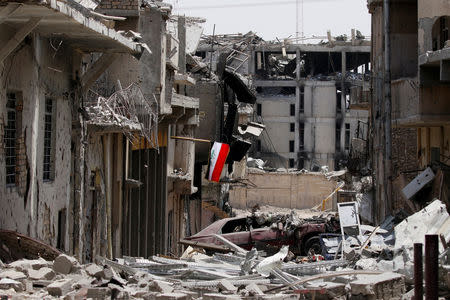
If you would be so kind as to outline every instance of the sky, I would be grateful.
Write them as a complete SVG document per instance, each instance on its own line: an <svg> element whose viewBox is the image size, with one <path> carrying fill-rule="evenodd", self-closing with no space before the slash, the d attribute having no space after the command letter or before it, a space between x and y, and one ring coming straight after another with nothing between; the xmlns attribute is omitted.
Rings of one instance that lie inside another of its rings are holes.
<svg viewBox="0 0 450 300"><path fill-rule="evenodd" d="M214 25L216 34L255 32L265 40L281 39L296 36L297 15L296 10L296 1L298 1L298 16L299 32L302 32L302 23L305 37L318 36L326 36L327 30L331 30L332 37L343 34L350 36L352 27L359 30L366 38L370 38L370 16L368 12L366 0L166 0L165 2L171 3L174 7L173 14L206 18L207 22L204 25L204 34L212 34Z"/></svg>

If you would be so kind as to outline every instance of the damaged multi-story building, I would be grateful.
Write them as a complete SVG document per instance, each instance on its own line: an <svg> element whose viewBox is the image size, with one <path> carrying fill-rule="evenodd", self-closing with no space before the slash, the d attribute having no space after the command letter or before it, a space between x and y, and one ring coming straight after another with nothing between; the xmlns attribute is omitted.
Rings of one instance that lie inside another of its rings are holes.
<svg viewBox="0 0 450 300"><path fill-rule="evenodd" d="M99 256L118 257L123 255L146 256L157 253L177 254L180 249L177 242L185 233L186 224L185 209L186 198L196 190L193 183L195 144L169 138L176 135L192 137L198 124L199 99L185 96L185 87L196 83L186 72L186 51L194 51L202 30L198 20L187 20L183 17L171 16L171 7L161 2L123 1L119 3L104 1L97 8L97 3L86 1L29 1L25 3L2 1L0 5L0 15L2 47L0 52L2 92L0 96L1 113L0 124L0 159L1 229L12 230L34 237L74 255L84 262Z"/></svg>
<svg viewBox="0 0 450 300"><path fill-rule="evenodd" d="M372 91L370 105L371 145L370 150L375 179L375 198L372 208L373 220L382 220L394 211L405 209L414 212L424 203L436 197L448 202L447 177L449 150L449 130L448 123L450 107L447 101L450 96L450 45L449 39L450 15L450 1L427 1L421 0L399 1L384 1L368 0L368 7L372 17L372 55L371 60L373 68ZM425 188L413 198L407 199L401 189L428 166L431 166L436 176L433 185Z"/></svg>
<svg viewBox="0 0 450 300"><path fill-rule="evenodd" d="M209 37L200 44L197 54L208 61L214 52L211 61L215 61L218 52L228 54L227 59L228 65L235 71L245 75L257 92L257 102L254 108L254 120L266 126L266 133L257 138L251 151L251 156L265 160L267 166L278 168L291 168L317 170L324 166L332 170L342 168L348 164L351 149L352 139L358 137L365 142L367 141L367 105L358 105L362 98L368 98L370 71L369 65L370 57L370 42L354 30L352 40L348 41L342 36L336 40L330 36L330 41L317 44L295 44L286 40L279 42L265 42L251 32L245 35L229 35Z"/></svg>

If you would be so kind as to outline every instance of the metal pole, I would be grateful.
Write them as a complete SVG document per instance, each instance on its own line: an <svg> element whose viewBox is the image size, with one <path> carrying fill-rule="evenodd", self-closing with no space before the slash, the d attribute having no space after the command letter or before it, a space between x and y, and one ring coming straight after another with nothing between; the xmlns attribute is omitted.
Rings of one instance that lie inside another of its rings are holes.
<svg viewBox="0 0 450 300"><path fill-rule="evenodd" d="M438 246L438 235L425 235L425 300L438 300L438 257L439 253Z"/></svg>
<svg viewBox="0 0 450 300"><path fill-rule="evenodd" d="M391 99L391 74L390 65L391 61L390 28L390 0L384 0L383 4L384 20L384 35L385 65L384 88L385 92L384 99L384 116L385 136L384 179L385 204L384 209L384 216L390 212L392 207L391 198L390 175L391 177L391 151L392 147L391 140L391 112L392 108Z"/></svg>
<svg viewBox="0 0 450 300"><path fill-rule="evenodd" d="M211 78L212 67L212 63L214 48L215 32L215 23L213 27L213 32L211 44L210 63L210 70L209 75Z"/></svg>
<svg viewBox="0 0 450 300"><path fill-rule="evenodd" d="M422 243L414 243L414 300L422 300L423 298L423 247Z"/></svg>

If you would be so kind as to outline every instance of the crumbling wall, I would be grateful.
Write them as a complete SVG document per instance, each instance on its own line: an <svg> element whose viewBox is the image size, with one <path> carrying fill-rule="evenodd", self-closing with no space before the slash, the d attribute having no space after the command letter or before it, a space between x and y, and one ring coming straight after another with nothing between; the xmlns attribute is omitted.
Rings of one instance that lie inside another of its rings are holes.
<svg viewBox="0 0 450 300"><path fill-rule="evenodd" d="M136 10L138 9L139 1L137 0L101 0L98 9L107 9L132 10Z"/></svg>
<svg viewBox="0 0 450 300"><path fill-rule="evenodd" d="M50 40L34 35L22 44L6 60L0 74L0 80L3 91L0 95L0 102L1 112L0 122L4 123L6 119L6 91L15 91L21 98L21 107L15 107L21 120L17 122L19 137L16 141L18 147L16 151L17 162L16 175L16 186L6 187L3 137L5 132L0 132L2 143L0 154L0 192L2 196L0 200L0 228L14 230L40 239L55 246L59 235L66 236L66 232L58 232L58 212L68 206L69 200L70 165L71 105L67 97L70 91L71 60L66 58L71 56L72 51L63 44L58 48L51 48ZM46 97L53 99L56 109L54 116L55 128L54 133L55 137L54 154L55 173L51 181L43 181L44 116L45 102Z"/></svg>
<svg viewBox="0 0 450 300"><path fill-rule="evenodd" d="M433 26L440 16L450 16L450 6L447 0L438 0L432 1L422 0L418 0L418 35L419 55L423 54L427 51L432 51L432 32Z"/></svg>
<svg viewBox="0 0 450 300"><path fill-rule="evenodd" d="M247 179L253 184L245 187L234 186L230 189L229 196L231 207L242 209L251 208L256 205L269 205L279 207L297 209L304 209L311 208L318 205L336 188L337 184L334 180L327 180L325 176L319 173L308 173L304 174L298 173L267 173L263 172L249 171ZM334 199L327 202L326 208L331 209Z"/></svg>

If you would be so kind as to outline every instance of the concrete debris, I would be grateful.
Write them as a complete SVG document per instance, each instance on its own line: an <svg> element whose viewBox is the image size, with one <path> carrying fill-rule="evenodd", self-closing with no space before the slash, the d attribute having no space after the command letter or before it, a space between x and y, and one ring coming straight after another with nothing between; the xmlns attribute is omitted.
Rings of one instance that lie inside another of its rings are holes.
<svg viewBox="0 0 450 300"><path fill-rule="evenodd" d="M56 273L65 274L69 274L73 269L74 271L78 263L77 260L73 257L63 254L59 255L54 261L53 265L53 269Z"/></svg>
<svg viewBox="0 0 450 300"><path fill-rule="evenodd" d="M23 298L31 294L40 298L63 297L67 299L91 298L96 299L255 299L300 299L300 295L304 295L308 298L331 299L408 299L409 292L412 288L414 264L410 244L421 240L417 233L426 234L417 228L420 224L431 224L432 233L443 233L443 240L448 241L448 232L445 228L449 217L442 202L435 200L423 210L409 217L395 227L388 229L366 225L361 226L362 236L348 236L346 245L352 246L344 251L344 259L335 259L339 254L339 240L334 240L332 236L322 237L324 246L337 248L333 257L323 256L331 260L317 261L309 259L296 259L286 262L291 253L288 246L284 246L276 254L269 256L263 251L253 248L249 251L219 235L218 240L234 250L234 254L211 253L191 245L179 259L156 256L147 259L138 257L123 257L114 261L99 257L95 260L102 265L92 263L81 266L76 259L62 253L52 262L40 258L33 260L23 259L0 267L0 287L2 295ZM273 222L284 227L287 223L298 224L305 221L289 216L281 222L278 215L254 211L252 216L254 222L263 224ZM441 286L447 286L449 279L448 250L439 255ZM384 238L390 236L392 230L396 232L395 245L384 244Z"/></svg>

